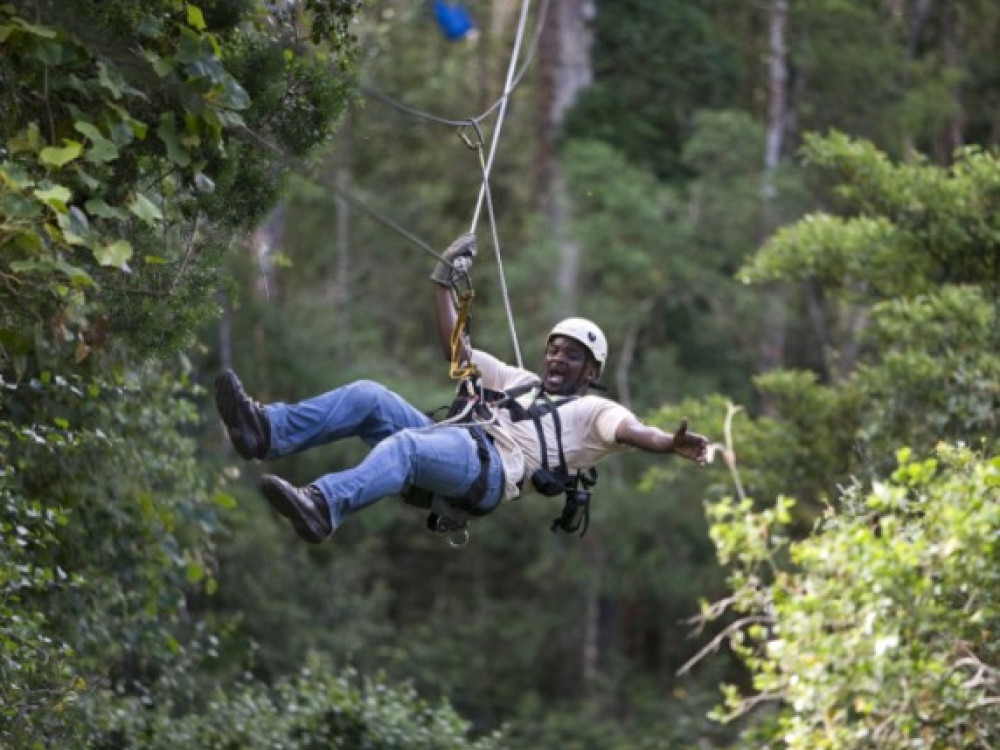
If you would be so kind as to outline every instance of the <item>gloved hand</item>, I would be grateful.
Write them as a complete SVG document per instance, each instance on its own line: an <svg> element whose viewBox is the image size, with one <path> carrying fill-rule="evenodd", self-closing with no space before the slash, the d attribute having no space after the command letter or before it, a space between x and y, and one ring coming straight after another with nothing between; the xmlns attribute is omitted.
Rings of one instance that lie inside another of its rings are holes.
<svg viewBox="0 0 1000 750"><path fill-rule="evenodd" d="M456 283L454 276L457 272L448 263L468 271L477 254L476 239L474 233L460 235L440 256L449 263L439 261L430 276L434 282L451 289Z"/></svg>

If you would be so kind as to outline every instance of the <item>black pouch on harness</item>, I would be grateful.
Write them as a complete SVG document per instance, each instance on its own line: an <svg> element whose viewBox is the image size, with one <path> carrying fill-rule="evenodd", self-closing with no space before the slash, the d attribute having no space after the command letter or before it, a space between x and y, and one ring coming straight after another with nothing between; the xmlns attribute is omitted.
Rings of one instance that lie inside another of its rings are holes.
<svg viewBox="0 0 1000 750"><path fill-rule="evenodd" d="M566 491L566 475L547 468L541 468L532 473L531 480L532 484L539 493L545 496L550 497L558 496Z"/></svg>

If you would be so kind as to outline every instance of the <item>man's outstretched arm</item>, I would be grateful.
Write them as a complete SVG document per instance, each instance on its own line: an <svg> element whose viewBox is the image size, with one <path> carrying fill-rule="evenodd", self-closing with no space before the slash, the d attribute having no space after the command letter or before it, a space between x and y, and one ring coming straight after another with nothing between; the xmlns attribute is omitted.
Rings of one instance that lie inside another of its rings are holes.
<svg viewBox="0 0 1000 750"><path fill-rule="evenodd" d="M696 433L688 432L688 423L686 419L682 421L678 429L672 435L654 427L646 425L635 419L626 419L619 426L615 434L616 441L651 453L673 453L702 465L707 462L708 439Z"/></svg>

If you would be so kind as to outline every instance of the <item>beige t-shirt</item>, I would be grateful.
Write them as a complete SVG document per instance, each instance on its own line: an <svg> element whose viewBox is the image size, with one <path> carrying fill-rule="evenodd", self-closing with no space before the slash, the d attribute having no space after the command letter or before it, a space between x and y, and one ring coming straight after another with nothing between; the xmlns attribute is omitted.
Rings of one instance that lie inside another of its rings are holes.
<svg viewBox="0 0 1000 750"><path fill-rule="evenodd" d="M627 451L629 447L615 442L615 433L623 420L635 417L629 410L613 401L598 396L584 395L558 407L563 449L568 470L572 473L591 467L608 454ZM523 493L536 492L530 478L542 466L540 445L534 421L530 419L513 422L507 409L495 409L496 421L484 427L492 435L503 463L505 478L504 500L511 500ZM530 383L539 383L538 376L526 370L508 365L484 352L474 350L470 360L479 368L483 386L493 390L502 391ZM558 469L559 461L555 421L550 413L541 418L550 469ZM533 390L519 397L518 401L527 408L538 392Z"/></svg>

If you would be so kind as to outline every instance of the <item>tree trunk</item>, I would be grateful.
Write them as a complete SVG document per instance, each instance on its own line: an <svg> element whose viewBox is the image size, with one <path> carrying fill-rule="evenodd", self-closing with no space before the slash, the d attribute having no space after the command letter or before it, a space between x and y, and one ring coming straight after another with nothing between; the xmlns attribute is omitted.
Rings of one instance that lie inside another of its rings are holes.
<svg viewBox="0 0 1000 750"><path fill-rule="evenodd" d="M943 0L942 12L943 16L943 54L946 65L954 70L962 69L961 51L958 39L958 29L959 21L958 16L960 9L953 0ZM952 84L950 94L953 107L953 111L948 120L945 136L946 148L946 163L951 163L954 157L955 152L964 145L964 133L965 121L959 88L957 84Z"/></svg>
<svg viewBox="0 0 1000 750"><path fill-rule="evenodd" d="M232 308L228 293L224 290L220 290L215 297L220 304L221 312L218 328L219 364L221 369L228 369L232 367Z"/></svg>
<svg viewBox="0 0 1000 750"><path fill-rule="evenodd" d="M555 146L558 133L567 112L575 102L581 90L592 82L593 74L590 57L592 38L590 24L596 13L595 0L550 0L548 15L540 43L538 92L541 115L539 157L536 161L537 168L536 183L540 192L536 200L548 218L558 245L559 259L556 274L556 286L562 311L568 314L579 287L581 258L581 250L570 231L571 214L566 186L559 170Z"/></svg>
<svg viewBox="0 0 1000 750"><path fill-rule="evenodd" d="M768 77L769 83L769 100L764 172L762 183L762 241L770 236L777 225L775 202L776 198L775 177L786 139L788 74L787 55L787 40L788 0L772 0L770 4ZM779 284L768 296L764 328L758 353L758 371L767 372L780 366L784 359L786 328L787 289ZM775 408L768 398L762 397L759 407L763 414L771 414Z"/></svg>
<svg viewBox="0 0 1000 750"><path fill-rule="evenodd" d="M560 171L556 150L557 135L567 112L574 104L579 94L593 79L591 60L592 33L589 25L597 12L595 0L549 0L548 12L539 48L538 110L540 114L539 150L536 165L537 203L548 219L559 253L555 279L560 311L564 314L573 314L580 286L581 248L571 232L572 210L564 178ZM600 634L600 593L605 555L598 539L588 538L585 542L584 560L588 572L583 578L583 624L581 665L585 700L592 702L599 700Z"/></svg>
<svg viewBox="0 0 1000 750"><path fill-rule="evenodd" d="M934 0L916 0L914 11L909 27L909 31L907 43L907 56L911 61L918 57L920 37L927 23L933 8ZM916 147L911 133L903 132L903 151L911 160L916 153Z"/></svg>
<svg viewBox="0 0 1000 750"><path fill-rule="evenodd" d="M350 186L351 122L350 112L344 116L338 141L337 162L335 179L338 189L338 195L336 199L336 226L337 262L334 283L334 302L339 330L343 332L338 346L342 365L349 363L351 358L350 343L351 338L346 332L351 331L350 322L350 207L344 195L349 194Z"/></svg>
<svg viewBox="0 0 1000 750"><path fill-rule="evenodd" d="M584 582L584 590L583 645L581 657L581 668L586 697L592 701L595 697L595 688L599 683L598 679L599 675L600 601L601 579L603 567L603 550L597 540L584 540L583 558L586 564L588 573Z"/></svg>
<svg viewBox="0 0 1000 750"><path fill-rule="evenodd" d="M617 359L615 378L617 394L617 399L624 407L632 409L629 382L629 372L636 351L641 325L652 309L654 301L648 297L638 305L635 316L630 323L621 346L621 352Z"/></svg>

